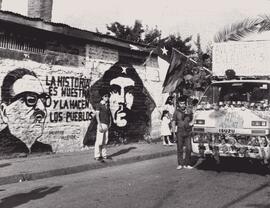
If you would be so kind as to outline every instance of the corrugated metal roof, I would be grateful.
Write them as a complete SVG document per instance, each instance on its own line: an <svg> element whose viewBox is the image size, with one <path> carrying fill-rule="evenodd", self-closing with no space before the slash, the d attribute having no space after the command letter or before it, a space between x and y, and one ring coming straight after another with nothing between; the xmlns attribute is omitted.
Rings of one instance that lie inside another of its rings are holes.
<svg viewBox="0 0 270 208"><path fill-rule="evenodd" d="M4 11L0 10L0 21L9 22L26 26L42 30L51 32L82 39L95 42L103 43L103 44L116 46L140 52L145 52L149 53L151 50L151 48L147 48L147 46L142 44L132 42L116 38L112 36L93 32L72 27L68 25L60 23L48 22L44 21L39 18L33 18L29 17L19 14L8 11Z"/></svg>

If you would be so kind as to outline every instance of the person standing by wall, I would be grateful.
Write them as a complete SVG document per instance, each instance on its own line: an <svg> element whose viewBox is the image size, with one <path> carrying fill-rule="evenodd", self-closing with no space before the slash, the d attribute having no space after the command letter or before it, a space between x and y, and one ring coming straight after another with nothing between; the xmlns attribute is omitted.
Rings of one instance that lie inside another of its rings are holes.
<svg viewBox="0 0 270 208"><path fill-rule="evenodd" d="M171 120L172 122L172 118L175 111L174 98L171 94L167 99L164 106L163 111L168 111L169 115L170 122ZM174 143L176 140L176 138L172 135L174 135L173 130L171 127L170 131L171 129L171 135L170 133L169 139L170 143Z"/></svg>
<svg viewBox="0 0 270 208"><path fill-rule="evenodd" d="M175 106L173 104L174 100L173 102L174 97L173 96L169 96L166 101L164 107L163 111L164 110L165 110L169 112L170 119L171 118L172 118L173 115L175 110Z"/></svg>
<svg viewBox="0 0 270 208"><path fill-rule="evenodd" d="M186 111L187 103L187 97L185 96L180 96L177 101L178 105L178 107L173 115L172 124L174 130L176 125L177 127L177 132L176 136L177 140L177 154L178 164L177 168L178 170L183 168L192 169L191 162L191 139L190 135L192 128L193 127L189 124L192 120L193 115L191 111ZM185 159L184 156L184 145L185 147Z"/></svg>
<svg viewBox="0 0 270 208"><path fill-rule="evenodd" d="M108 103L109 99L109 93L107 90L101 89L99 93L102 98L100 102L96 107L97 130L95 144L94 155L95 159L99 161L104 162L104 159L107 159L107 154L106 145L108 141L108 131L111 121L111 115Z"/></svg>
<svg viewBox="0 0 270 208"><path fill-rule="evenodd" d="M162 116L161 121L162 119L161 126L161 136L163 143L163 145L171 145L169 146L173 145L170 141L169 136L170 138L171 133L170 126L169 127L171 120L170 121L169 111L165 110L164 109Z"/></svg>

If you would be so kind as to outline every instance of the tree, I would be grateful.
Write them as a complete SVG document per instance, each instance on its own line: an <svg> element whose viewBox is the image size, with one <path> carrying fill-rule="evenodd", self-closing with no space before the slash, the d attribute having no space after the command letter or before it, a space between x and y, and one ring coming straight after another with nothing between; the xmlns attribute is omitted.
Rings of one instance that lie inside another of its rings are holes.
<svg viewBox="0 0 270 208"><path fill-rule="evenodd" d="M191 44L192 36L190 36L182 40L182 38L179 33L177 34L172 34L165 38L161 38L162 34L162 33L161 29L160 31L157 26L154 28L149 28L147 25L145 30L141 22L142 21L136 20L133 26L124 25L118 22L114 22L109 25L106 25L108 31L109 32L105 33L109 35L112 34L117 38L130 41L137 43L142 43L147 45L150 47L156 47L162 45L164 45L169 51L169 55L171 52L172 48L174 48L180 51L186 55L194 54L194 50L191 49Z"/></svg>
<svg viewBox="0 0 270 208"><path fill-rule="evenodd" d="M144 32L143 26L141 22L142 21L136 20L135 21L133 28L131 28L130 40L136 42L142 42L142 35Z"/></svg>
<svg viewBox="0 0 270 208"><path fill-rule="evenodd" d="M201 41L200 34L197 34L197 39L194 43L196 47L196 59L197 63L201 66L203 65L203 54L204 54L202 50L201 43Z"/></svg>
<svg viewBox="0 0 270 208"><path fill-rule="evenodd" d="M147 27L146 25L144 40L143 38L143 43L147 45L156 46L157 46L159 41L160 41L162 33L161 30L159 30L157 26L154 28L149 29L148 25Z"/></svg>
<svg viewBox="0 0 270 208"><path fill-rule="evenodd" d="M142 42L142 34L144 31L142 24L139 20L136 20L133 27L128 26L126 25L122 25L122 24L118 22L114 22L109 25L106 25L108 31L110 31L109 33L110 35L110 32L114 34L115 37L121 39L139 43Z"/></svg>
<svg viewBox="0 0 270 208"><path fill-rule="evenodd" d="M262 15L255 18L247 18L241 21L236 22L226 26L221 30L214 36L214 42L239 41L252 33L259 33L263 32L268 31L270 30L270 16L268 15Z"/></svg>
<svg viewBox="0 0 270 208"><path fill-rule="evenodd" d="M206 50L205 55L206 53L207 57L203 57L203 66L210 70L212 70L212 54L213 46L211 42L206 46Z"/></svg>
<svg viewBox="0 0 270 208"><path fill-rule="evenodd" d="M191 44L192 36L190 36L182 40L182 38L179 33L177 34L172 34L167 37L168 38L163 39L158 43L160 44L164 44L169 51L171 51L173 47L174 48L178 50L184 54L188 56L194 53L194 50L190 48L193 46Z"/></svg>
<svg viewBox="0 0 270 208"><path fill-rule="evenodd" d="M198 65L201 66L206 67L206 68L211 70L212 68L212 63L211 65L212 59L212 44L210 43L209 42L204 52L202 49L201 44L201 39L200 34L197 34L197 39L194 43L196 47L196 50L194 56L194 60L197 61Z"/></svg>
<svg viewBox="0 0 270 208"><path fill-rule="evenodd" d="M270 16L268 15L261 15L260 17L262 21L261 21L260 25L259 32L269 31L270 29Z"/></svg>

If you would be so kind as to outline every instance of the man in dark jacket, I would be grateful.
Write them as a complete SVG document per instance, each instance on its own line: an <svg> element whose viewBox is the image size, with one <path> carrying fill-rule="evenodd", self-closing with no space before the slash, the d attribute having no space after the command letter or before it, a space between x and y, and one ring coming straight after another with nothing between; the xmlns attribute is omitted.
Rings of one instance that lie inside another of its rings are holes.
<svg viewBox="0 0 270 208"><path fill-rule="evenodd" d="M180 96L177 101L178 107L173 115L172 124L174 130L176 125L177 127L177 131L176 135L177 141L177 152L178 164L177 168L178 170L184 168L191 169L194 167L190 166L191 162L191 139L190 135L192 128L190 124L191 121L193 116L191 111L187 110L186 105L187 101L187 97L185 96ZM183 156L183 151L185 145L185 159Z"/></svg>

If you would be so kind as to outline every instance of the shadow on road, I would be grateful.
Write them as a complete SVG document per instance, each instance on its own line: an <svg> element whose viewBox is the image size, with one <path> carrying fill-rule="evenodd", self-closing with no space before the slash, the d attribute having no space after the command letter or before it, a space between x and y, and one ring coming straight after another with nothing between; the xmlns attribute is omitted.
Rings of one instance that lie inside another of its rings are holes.
<svg viewBox="0 0 270 208"><path fill-rule="evenodd" d="M269 208L270 207L270 203L266 204L250 204L246 205L246 207L259 208Z"/></svg>
<svg viewBox="0 0 270 208"><path fill-rule="evenodd" d="M260 191L268 187L269 187L269 183L266 183L249 192L241 196L227 204L224 205L220 208L226 208L235 207L234 205L242 201L252 195L255 194ZM250 204L245 206L248 206L246 207L261 208L269 208L269 206L270 204Z"/></svg>
<svg viewBox="0 0 270 208"><path fill-rule="evenodd" d="M55 186L55 187L48 188L50 187L43 187L35 189L27 193L21 193L9 196L1 199L0 206L1 207L9 208L13 208L23 204L27 203L32 200L35 200L40 199L46 196L46 195L54 193L58 191L63 187L61 186Z"/></svg>
<svg viewBox="0 0 270 208"><path fill-rule="evenodd" d="M246 159L242 158L221 158L221 161L219 165L217 165L214 159L209 158L204 160L199 160L196 165L196 168L204 170L211 170L219 172L240 172L252 174L262 175L264 176L269 174L270 173L270 169L268 168L264 165L257 161L250 161Z"/></svg>
<svg viewBox="0 0 270 208"><path fill-rule="evenodd" d="M110 157L114 157L119 155L127 153L132 150L137 148L135 147L130 147L126 149L123 149L117 152L110 155Z"/></svg>
<svg viewBox="0 0 270 208"><path fill-rule="evenodd" d="M10 163L2 163L4 164L0 164L0 168L4 167L9 166L12 164Z"/></svg>

